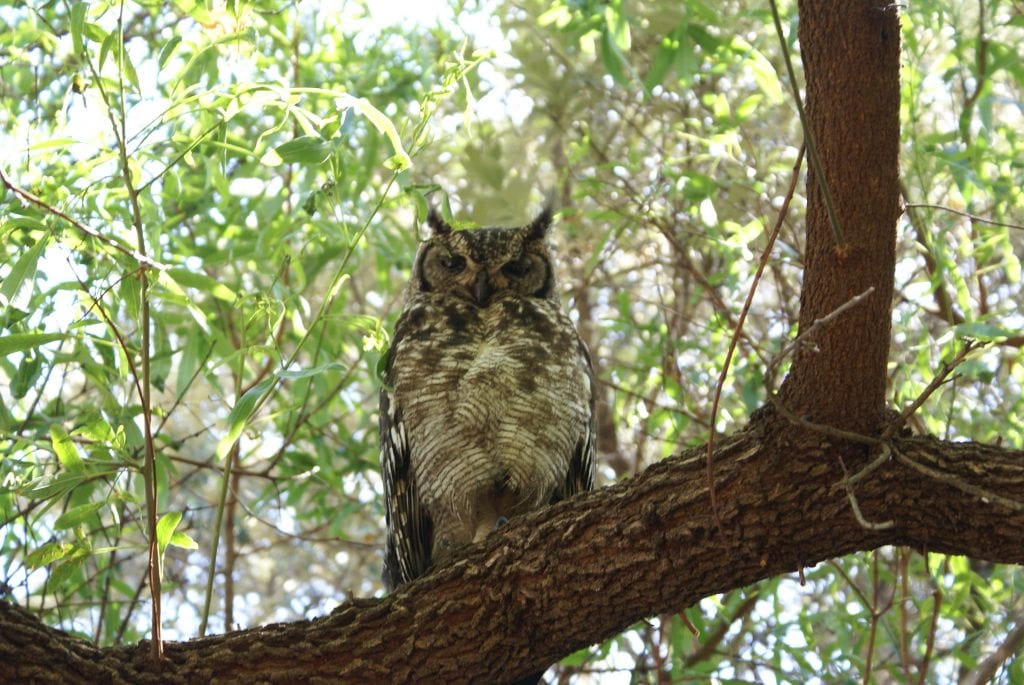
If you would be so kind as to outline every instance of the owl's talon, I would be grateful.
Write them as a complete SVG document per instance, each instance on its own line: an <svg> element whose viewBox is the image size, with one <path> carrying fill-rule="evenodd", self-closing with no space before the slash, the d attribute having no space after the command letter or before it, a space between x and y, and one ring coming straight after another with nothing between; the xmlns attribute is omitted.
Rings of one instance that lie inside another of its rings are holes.
<svg viewBox="0 0 1024 685"><path fill-rule="evenodd" d="M499 516L495 522L494 531L501 527L508 523L508 518L504 516Z"/></svg>

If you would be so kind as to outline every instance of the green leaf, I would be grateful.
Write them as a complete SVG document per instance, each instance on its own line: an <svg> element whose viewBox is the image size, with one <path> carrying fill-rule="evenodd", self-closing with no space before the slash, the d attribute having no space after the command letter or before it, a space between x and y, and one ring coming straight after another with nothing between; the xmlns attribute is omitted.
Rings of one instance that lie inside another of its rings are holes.
<svg viewBox="0 0 1024 685"><path fill-rule="evenodd" d="M748 64L755 81L770 102L774 104L781 102L784 98L782 85L773 65L762 53L756 50L752 50Z"/></svg>
<svg viewBox="0 0 1024 685"><path fill-rule="evenodd" d="M136 278L130 276L122 279L118 288L118 292L121 300L124 303L128 316L135 320L139 315L141 304L141 282Z"/></svg>
<svg viewBox="0 0 1024 685"><path fill-rule="evenodd" d="M296 371L282 371L278 372L278 376L284 379L292 380L317 375L329 369L333 369L346 370L347 366L339 362L330 362L310 368Z"/></svg>
<svg viewBox="0 0 1024 685"><path fill-rule="evenodd" d="M80 550L76 550L76 554L58 564L50 573L49 584L56 588L60 588L66 585L71 578L76 572L80 571L88 559L88 554Z"/></svg>
<svg viewBox="0 0 1024 685"><path fill-rule="evenodd" d="M605 69L615 82L621 86L625 87L629 87L629 81L624 68L627 65L624 57L612 39L608 31L601 31L601 53L602 63Z"/></svg>
<svg viewBox="0 0 1024 685"><path fill-rule="evenodd" d="M62 466L69 472L80 472L83 468L83 461L78 452L77 448L66 431L57 424L50 424L50 430L51 444L56 455Z"/></svg>
<svg viewBox="0 0 1024 685"><path fill-rule="evenodd" d="M74 55L79 56L83 53L83 31L85 23L85 18L88 7L84 2L77 2L72 5L70 13L70 27L72 38Z"/></svg>
<svg viewBox="0 0 1024 685"><path fill-rule="evenodd" d="M185 533L181 531L175 531L172 536L169 542L169 545L185 549L198 549L198 545L195 540Z"/></svg>
<svg viewBox="0 0 1024 685"><path fill-rule="evenodd" d="M165 272L181 286L194 288L209 293L218 299L232 304L236 298L236 293L219 281L206 275L181 268L172 268Z"/></svg>
<svg viewBox="0 0 1024 685"><path fill-rule="evenodd" d="M10 391L12 396L17 399L24 398L40 376L43 368L43 358L41 355L29 354L23 357L10 383Z"/></svg>
<svg viewBox="0 0 1024 685"><path fill-rule="evenodd" d="M119 66L123 75L134 87L136 93L142 93L138 76L127 49L123 42L123 36L118 38L119 46Z"/></svg>
<svg viewBox="0 0 1024 685"><path fill-rule="evenodd" d="M183 396L196 375L202 361L201 356L205 341L205 337L198 331L188 331L178 364L176 376L176 395Z"/></svg>
<svg viewBox="0 0 1024 685"><path fill-rule="evenodd" d="M34 480L27 484L25 488L19 491L22 496L32 499L48 499L62 495L78 486L89 477L84 471L75 473L63 473L53 477L45 477Z"/></svg>
<svg viewBox="0 0 1024 685"><path fill-rule="evenodd" d="M321 138L313 136L300 136L275 148L276 155L285 163L292 163L318 165L330 158L331 146Z"/></svg>
<svg viewBox="0 0 1024 685"><path fill-rule="evenodd" d="M110 33L105 35L101 45L97 68L102 71L106 59L117 37L116 31L111 31Z"/></svg>
<svg viewBox="0 0 1024 685"><path fill-rule="evenodd" d="M346 96L340 99L342 107L351 107L371 122L379 132L383 133L390 141L395 153L388 161L388 167L399 171L411 168L412 162L402 144L400 136L393 122L385 115L364 98L357 98L350 96Z"/></svg>
<svg viewBox="0 0 1024 685"><path fill-rule="evenodd" d="M628 52L631 47L631 36L628 20L620 4L616 3L612 3L605 7L605 16L606 32L611 38L618 49L623 52Z"/></svg>
<svg viewBox="0 0 1024 685"><path fill-rule="evenodd" d="M674 63L676 52L679 48L679 41L672 38L673 34L669 34L661 41L650 66L643 80L644 89L649 93L656 86L662 83L668 71Z"/></svg>
<svg viewBox="0 0 1024 685"><path fill-rule="evenodd" d="M74 138L50 138L31 145L26 149L33 151L38 151L56 148L65 149L70 145L73 145L79 142ZM27 228L35 228L47 230L44 225L33 220L25 218L20 218L11 221L12 225L16 222L20 223L28 221L32 224L24 227Z"/></svg>
<svg viewBox="0 0 1024 685"><path fill-rule="evenodd" d="M169 512L160 517L156 526L156 534L159 553L162 556L166 548L170 543L175 530L182 518L182 512Z"/></svg>
<svg viewBox="0 0 1024 685"><path fill-rule="evenodd" d="M159 54L158 61L158 68L162 69L177 47L182 39L180 35L175 35L164 44Z"/></svg>
<svg viewBox="0 0 1024 685"><path fill-rule="evenodd" d="M171 295L179 297L186 309L195 321L204 332L209 333L210 331L209 324L206 319L206 313L199 307L182 287L177 282L168 271L160 271L157 277L157 282L168 290Z"/></svg>
<svg viewBox="0 0 1024 685"><path fill-rule="evenodd" d="M83 34L91 41L102 44L106 39L109 34L98 24L91 22L85 22Z"/></svg>
<svg viewBox="0 0 1024 685"><path fill-rule="evenodd" d="M89 417L85 423L72 431L72 435L80 435L89 440L96 442L110 442L114 440L116 436L113 430L107 421L97 414Z"/></svg>
<svg viewBox="0 0 1024 685"><path fill-rule="evenodd" d="M17 229L48 231L47 227L43 223L32 217L14 217L5 220L0 228L0 238L5 238L8 234ZM76 141L72 139L54 139L59 141L63 140L60 146L65 146Z"/></svg>
<svg viewBox="0 0 1024 685"><path fill-rule="evenodd" d="M39 568L62 558L74 547L67 543L50 542L45 544L29 553L25 560L26 565L30 568Z"/></svg>
<svg viewBox="0 0 1024 685"><path fill-rule="evenodd" d="M990 341L1008 338L1019 334L1020 330L1012 330L992 323L982 322L966 322L953 327L957 338L968 338L985 341Z"/></svg>
<svg viewBox="0 0 1024 685"><path fill-rule="evenodd" d="M36 348L44 344L64 339L66 336L61 333L22 333L20 334L12 334L4 336L0 336L0 357L6 356L16 352L22 352Z"/></svg>
<svg viewBox="0 0 1024 685"><path fill-rule="evenodd" d="M538 16L537 21L538 26L543 27L554 25L558 28L564 28L572 21L572 15L568 7L564 4L559 3L554 5Z"/></svg>
<svg viewBox="0 0 1024 685"><path fill-rule="evenodd" d="M36 243L20 257L0 286L0 306L9 306L19 293L26 281L33 284L38 261L49 241L49 234L34 242Z"/></svg>
<svg viewBox="0 0 1024 685"><path fill-rule="evenodd" d="M276 383L276 377L271 377L250 388L238 401L232 409L228 417L228 431L218 443L216 450L216 455L219 459L223 459L231 449L241 434L249 418L256 408L259 401L263 396Z"/></svg>
<svg viewBox="0 0 1024 685"><path fill-rule="evenodd" d="M91 517L107 503L101 501L99 502L92 502L71 508L58 517L53 526L58 530L72 528L84 522Z"/></svg>

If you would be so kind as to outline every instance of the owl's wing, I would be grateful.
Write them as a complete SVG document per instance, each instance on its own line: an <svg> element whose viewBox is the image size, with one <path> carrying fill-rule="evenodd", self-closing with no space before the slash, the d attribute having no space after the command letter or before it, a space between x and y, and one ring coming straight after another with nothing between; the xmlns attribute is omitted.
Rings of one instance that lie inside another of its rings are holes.
<svg viewBox="0 0 1024 685"><path fill-rule="evenodd" d="M380 395L379 420L381 469L385 495L387 535L383 574L383 580L389 592L401 585L423 575L430 566L432 522L428 514L421 506L411 464L409 443L400 407L394 405L386 388L382 388Z"/></svg>
<svg viewBox="0 0 1024 685"><path fill-rule="evenodd" d="M587 410L581 436L577 442L570 460L564 488L564 496L569 497L578 493L593 490L595 477L596 421L595 399L596 391L591 360L585 345L580 340L578 350L580 355L579 362L586 372L588 397L586 398Z"/></svg>

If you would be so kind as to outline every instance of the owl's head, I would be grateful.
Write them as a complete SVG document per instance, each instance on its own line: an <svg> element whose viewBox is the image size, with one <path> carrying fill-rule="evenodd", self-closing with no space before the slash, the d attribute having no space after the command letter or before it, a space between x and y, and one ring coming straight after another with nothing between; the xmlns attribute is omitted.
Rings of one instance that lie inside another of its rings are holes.
<svg viewBox="0 0 1024 685"><path fill-rule="evenodd" d="M446 293L471 301L480 307L485 307L498 298L508 295L546 299L555 298L555 282L552 261L545 239L552 220L551 207L545 207L537 217L526 226L511 228L481 228L456 231L432 208L427 218L431 233L419 249L413 270L411 287L414 291Z"/></svg>

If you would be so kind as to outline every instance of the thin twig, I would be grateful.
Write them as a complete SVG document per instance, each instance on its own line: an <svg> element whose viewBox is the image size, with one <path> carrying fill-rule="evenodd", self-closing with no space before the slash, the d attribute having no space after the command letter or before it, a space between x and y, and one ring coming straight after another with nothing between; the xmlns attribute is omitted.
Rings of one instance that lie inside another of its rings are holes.
<svg viewBox="0 0 1024 685"><path fill-rule="evenodd" d="M965 678L960 682L966 685L983 685L994 681L995 676L1000 666L1007 660L1013 658L1015 654L1019 654L1021 647L1024 643L1024 614L1018 614L1015 620L1016 626L1007 633L1002 643L988 656Z"/></svg>
<svg viewBox="0 0 1024 685"><path fill-rule="evenodd" d="M830 494L834 494L840 488L846 486L852 486L865 478L893 457L889 443L880 443L881 450L879 455L867 466L851 476L847 476L842 482L835 483L830 490Z"/></svg>
<svg viewBox="0 0 1024 685"><path fill-rule="evenodd" d="M802 332L781 350L770 362L765 373L765 384L770 386L769 380L773 380L775 371L782 360L788 356L812 337L823 327L850 309L858 305L874 292L874 286L870 286L866 290L847 301L823 317L816 319L808 329Z"/></svg>
<svg viewBox="0 0 1024 685"><path fill-rule="evenodd" d="M999 505L1016 512L1024 512L1024 503L1002 496L980 487L967 483L956 477L915 461L894 448L893 453L899 462L933 479L979 498L987 503L989 502Z"/></svg>
<svg viewBox="0 0 1024 685"><path fill-rule="evenodd" d="M779 414L792 424L837 440L869 445L876 445L881 444L880 438L837 428L828 424L816 423L798 415L783 404L776 394L768 390L768 399Z"/></svg>
<svg viewBox="0 0 1024 685"><path fill-rule="evenodd" d="M845 488L848 499L855 518L862 527L868 530L883 530L892 528L895 524L893 520L890 520L879 523L870 522L865 519L860 509L859 504L852 487L849 474L843 459L837 455L841 467L844 474L842 484Z"/></svg>
<svg viewBox="0 0 1024 685"><path fill-rule="evenodd" d="M918 676L918 685L924 685L925 682L931 656L933 651L939 613L943 597L942 593L937 587L933 593L933 612L927 640L925 653Z"/></svg>
<svg viewBox="0 0 1024 685"><path fill-rule="evenodd" d="M791 423L836 439L875 446L881 442L879 438L844 430L825 424L815 423L797 415L783 404L773 389L775 374L778 367L784 359L816 334L818 330L851 308L859 304L874 292L874 285L855 296L822 318L816 319L808 329L800 334L771 359L766 368L763 381L768 399L776 410Z"/></svg>
<svg viewBox="0 0 1024 685"><path fill-rule="evenodd" d="M720 620L714 630L707 634L699 647L692 653L685 657L684 662L685 666L691 667L711 658L719 648L735 622L743 619L751 613L760 598L760 593L755 589L746 597L731 615Z"/></svg>
<svg viewBox="0 0 1024 685"><path fill-rule="evenodd" d="M859 295L855 295L845 302L820 318L815 318L813 324L805 331L795 338L787 345L780 350L771 361L765 373L765 378L774 377L775 370L783 359L806 342L808 338L812 338L819 330L847 311L864 301L875 290L873 285Z"/></svg>
<svg viewBox="0 0 1024 685"><path fill-rule="evenodd" d="M160 551L157 539L157 491L154 436L152 422L151 345L151 324L148 274L144 268L140 273L140 321L141 343L139 348L141 377L140 403L144 437L144 462L142 471L145 488L149 555L147 565L151 597L151 659L157 663L163 658ZM112 107L105 107L117 147L122 178L129 201L133 226L136 236L136 252L148 260L144 227L138 193L132 178L128 155L126 126L127 112L124 78L126 56L125 52L123 20L125 2L121 0L117 22L117 38L118 98L120 117L116 119ZM95 64L90 60L86 60L105 104L110 99Z"/></svg>
<svg viewBox="0 0 1024 685"><path fill-rule="evenodd" d="M970 219L973 222L981 223L995 226L1020 230L1024 230L1024 225L1001 222L980 217L967 212L942 205L923 203L904 203L904 209L919 208L925 208L934 209L947 212Z"/></svg>
<svg viewBox="0 0 1024 685"><path fill-rule="evenodd" d="M112 238L106 236L77 220L28 191L14 184L0 167L0 182L13 193L26 201L63 220L84 234L121 253L130 257L143 266L158 270L166 270L170 267L122 244Z"/></svg>
<svg viewBox="0 0 1024 685"><path fill-rule="evenodd" d="M739 319L733 329L732 337L719 376L714 393L710 418L708 422L708 433L706 467L706 475L712 512L718 527L723 527L718 513L713 476L713 453L715 433L715 426L721 393L724 386L734 351L737 345L756 290L784 221L799 178L799 171L805 154L805 145L801 145L793 169L791 180L782 204L779 210L774 227L762 252L758 266L748 291Z"/></svg>
<svg viewBox="0 0 1024 685"><path fill-rule="evenodd" d="M938 372L922 392L902 411L900 415L887 426L880 436L880 440L889 440L940 386L944 384L946 380L956 367L963 363L969 353L986 345L987 343L971 340L967 340L959 353L950 362L944 362Z"/></svg>

